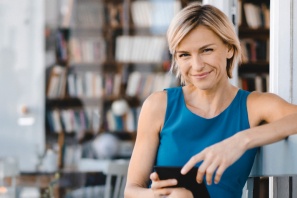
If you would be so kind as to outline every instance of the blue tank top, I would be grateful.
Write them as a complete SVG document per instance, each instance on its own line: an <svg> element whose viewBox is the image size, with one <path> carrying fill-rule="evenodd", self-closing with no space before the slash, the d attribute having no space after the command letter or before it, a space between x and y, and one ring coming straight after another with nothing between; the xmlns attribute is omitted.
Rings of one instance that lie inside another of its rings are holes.
<svg viewBox="0 0 297 198"><path fill-rule="evenodd" d="M163 128L160 134L160 142L156 158L155 166L182 166L194 155L198 153L207 147L223 140L235 134L240 131L250 128L247 110L247 97L250 93L240 89L231 103L224 111L214 118L207 119L199 116L190 111L187 107L184 98L182 87L176 87L167 89L167 105L165 119ZM251 170L257 149L257 148L246 151L242 157L238 159L235 163L226 169L219 184L206 185L211 198L241 198L243 188ZM196 165L199 166L201 162Z"/></svg>

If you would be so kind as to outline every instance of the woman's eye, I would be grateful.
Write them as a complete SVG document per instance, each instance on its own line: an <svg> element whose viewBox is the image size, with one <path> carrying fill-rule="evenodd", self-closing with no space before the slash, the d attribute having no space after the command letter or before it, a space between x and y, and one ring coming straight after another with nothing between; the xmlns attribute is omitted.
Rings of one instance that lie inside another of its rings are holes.
<svg viewBox="0 0 297 198"><path fill-rule="evenodd" d="M190 54L182 53L184 54L179 54L178 58L179 57L180 58L188 56Z"/></svg>
<svg viewBox="0 0 297 198"><path fill-rule="evenodd" d="M211 48L207 48L203 50L204 53L211 52L214 50Z"/></svg>

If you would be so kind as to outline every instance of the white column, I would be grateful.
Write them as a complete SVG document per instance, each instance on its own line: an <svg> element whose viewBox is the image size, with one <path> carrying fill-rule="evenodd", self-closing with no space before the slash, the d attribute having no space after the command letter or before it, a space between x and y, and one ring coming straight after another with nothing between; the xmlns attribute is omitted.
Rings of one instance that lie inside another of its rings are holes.
<svg viewBox="0 0 297 198"><path fill-rule="evenodd" d="M289 102L297 104L297 52L297 2L293 0L270 0L270 16L271 16L270 33L270 91L279 95ZM269 196L271 198L288 198L292 196L296 197L297 191L294 189L297 184L297 180L294 176L290 183L288 175L281 177L271 177L269 181L270 182L269 189L270 189ZM287 152L283 154L287 155L297 144L297 136L295 135L288 138L286 145L288 145L292 148ZM288 172L294 172L295 168L289 169ZM293 163L297 161L297 159L291 159ZM287 150L282 150L282 146L281 152Z"/></svg>

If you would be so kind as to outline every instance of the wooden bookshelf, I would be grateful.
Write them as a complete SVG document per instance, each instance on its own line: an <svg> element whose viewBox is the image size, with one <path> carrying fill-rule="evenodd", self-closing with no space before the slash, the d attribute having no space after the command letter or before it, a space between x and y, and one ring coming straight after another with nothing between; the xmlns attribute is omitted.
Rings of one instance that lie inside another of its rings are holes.
<svg viewBox="0 0 297 198"><path fill-rule="evenodd" d="M269 90L269 52L270 44L269 46L270 29L270 12L269 10L270 0L239 0L239 8L241 15L241 20L240 25L238 29L239 36L243 50L247 56L242 63L238 68L239 82L239 86L244 89L250 91L256 91L265 92ZM268 198L268 187L269 183L267 177L255 177L254 180L254 186L253 197Z"/></svg>
<svg viewBox="0 0 297 198"><path fill-rule="evenodd" d="M133 141L136 136L136 132L138 116L142 103L147 96L154 91L161 90L166 87L174 86L178 84L174 76L169 77L166 73L169 69L171 57L167 48L165 33L174 13L191 1L182 0L172 1L163 0L159 1L123 0L100 1L94 0L68 0L64 6L65 10L59 17L59 26L46 30L50 33L46 41L47 47L55 50L55 61L51 62L47 70L46 114L45 118L48 144L58 144L60 159L60 169L64 168L65 151L75 144L80 144L89 141L104 132L113 133L121 139L129 139ZM124 115L116 117L111 110L112 104L119 99L125 100L130 108ZM112 124L121 121L120 127Z"/></svg>
<svg viewBox="0 0 297 198"><path fill-rule="evenodd" d="M245 56L241 64L238 68L239 82L239 86L250 91L256 90L262 92L266 92L269 88L269 50L270 46L269 37L270 33L269 28L270 24L269 0L256 1L252 0L239 0L239 13L241 14L238 31L239 36L243 52ZM246 85L247 79L250 84L249 86ZM261 83L259 86L254 86L259 83ZM261 82L265 82L264 85Z"/></svg>

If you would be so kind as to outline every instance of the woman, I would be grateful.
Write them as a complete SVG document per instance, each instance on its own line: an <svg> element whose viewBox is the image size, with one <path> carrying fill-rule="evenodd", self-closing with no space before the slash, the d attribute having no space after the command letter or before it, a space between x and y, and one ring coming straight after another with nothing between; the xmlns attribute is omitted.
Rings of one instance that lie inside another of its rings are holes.
<svg viewBox="0 0 297 198"><path fill-rule="evenodd" d="M181 81L184 86L166 89L166 90L154 93L147 98L143 105L139 119L136 143L129 166L125 197L129 198L136 197L194 197L189 190L182 188L169 188L177 184L176 179L161 180L153 170L153 166L182 166L182 174L186 173L194 166L199 166L196 179L198 183L205 182L211 198L241 198L242 190L251 170L255 155L257 151L257 147L275 142L297 132L297 106L289 103L274 94L269 93L249 92L240 89L234 86L229 82L234 66L241 58L240 44L231 22L224 13L212 6L208 5L202 6L198 3L192 3L175 16L167 32L169 48L173 58L172 63L172 70Z"/></svg>

